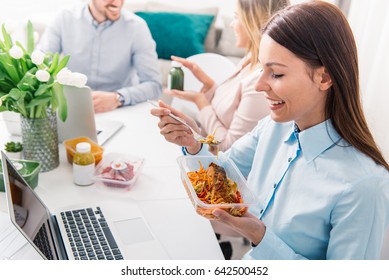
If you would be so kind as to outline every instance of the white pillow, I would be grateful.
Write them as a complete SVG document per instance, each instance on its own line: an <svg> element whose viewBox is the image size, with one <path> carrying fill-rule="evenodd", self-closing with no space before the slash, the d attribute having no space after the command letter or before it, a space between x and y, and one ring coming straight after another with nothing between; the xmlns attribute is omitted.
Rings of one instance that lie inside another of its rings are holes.
<svg viewBox="0 0 389 280"><path fill-rule="evenodd" d="M216 47L216 52L223 55L228 56L243 57L245 54L245 50L240 48L236 47L236 38L233 30L230 24L233 19L230 17L222 16L222 19L224 23L224 27L222 32L221 37Z"/></svg>
<svg viewBox="0 0 389 280"><path fill-rule="evenodd" d="M147 3L133 3L125 2L123 6L123 9L127 9L132 12L145 11L147 10Z"/></svg>

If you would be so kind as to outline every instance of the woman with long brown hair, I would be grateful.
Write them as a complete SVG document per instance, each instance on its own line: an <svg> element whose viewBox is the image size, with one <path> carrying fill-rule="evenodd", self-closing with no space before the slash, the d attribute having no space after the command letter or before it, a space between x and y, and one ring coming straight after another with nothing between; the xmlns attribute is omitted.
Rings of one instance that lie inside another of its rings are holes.
<svg viewBox="0 0 389 280"><path fill-rule="evenodd" d="M313 1L288 7L271 18L264 28L259 57L263 70L257 82L256 89L264 92L271 111L270 117L263 120L248 134L241 138L226 153L220 153L218 157L227 157L233 160L247 180L248 186L256 193L258 204L241 217L234 217L220 209L213 211L219 222L239 233L252 242L253 248L245 255L245 259L377 259L380 255L384 232L389 223L389 167L375 143L366 123L360 101L357 52L352 32L345 17L336 6L323 1ZM154 115L159 115L161 132L169 141L184 145L190 154L206 153L197 142L188 141L187 132L166 116L166 108L153 111Z"/></svg>

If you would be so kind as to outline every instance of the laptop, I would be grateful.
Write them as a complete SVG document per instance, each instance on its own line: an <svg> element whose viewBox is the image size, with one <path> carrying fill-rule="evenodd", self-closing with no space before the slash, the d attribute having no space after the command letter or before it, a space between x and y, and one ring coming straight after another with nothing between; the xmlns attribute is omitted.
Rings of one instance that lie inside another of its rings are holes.
<svg viewBox="0 0 389 280"><path fill-rule="evenodd" d="M145 219L137 203L125 201L104 202L98 205L87 205L70 209L63 209L53 214L19 173L12 162L5 154L1 151L3 172L9 216L13 225L32 246L43 259L53 260L57 259L64 260L92 260L105 259L109 260L132 259L170 259L165 249L155 236Z"/></svg>
<svg viewBox="0 0 389 280"><path fill-rule="evenodd" d="M64 94L67 100L68 114L67 119L64 123L58 118L57 122L59 142L61 143L65 140L84 136L88 137L100 145L104 144L116 133L123 127L123 122L112 120L99 118L95 118L91 93L91 89L88 87L79 88L71 86L64 86ZM21 132L20 117L18 113L5 111L1 113L7 129L10 134L16 136L21 136Z"/></svg>
<svg viewBox="0 0 389 280"><path fill-rule="evenodd" d="M102 145L108 141L114 134L118 132L123 125L123 123L119 121L109 120L104 120L99 118L95 119L94 111L91 93L91 89L88 87L84 87L80 88L72 86L64 86L64 94L67 100L68 113L66 121L62 122L59 118L57 122L58 128L58 134L59 142L63 142L65 140L80 137L88 137L100 145Z"/></svg>

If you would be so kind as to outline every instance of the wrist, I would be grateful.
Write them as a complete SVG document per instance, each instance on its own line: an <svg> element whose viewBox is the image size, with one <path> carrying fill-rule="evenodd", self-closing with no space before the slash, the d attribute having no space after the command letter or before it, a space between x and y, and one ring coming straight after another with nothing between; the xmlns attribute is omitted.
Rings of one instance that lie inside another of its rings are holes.
<svg viewBox="0 0 389 280"><path fill-rule="evenodd" d="M183 146L182 149L183 154L185 155L189 154L190 155L195 155L199 153L203 146L203 143L198 143L197 142L196 147L187 147Z"/></svg>
<svg viewBox="0 0 389 280"><path fill-rule="evenodd" d="M211 81L205 82L204 81L203 86L201 90L201 93L205 94L206 93L212 88L213 88L215 83L212 79Z"/></svg>
<svg viewBox="0 0 389 280"><path fill-rule="evenodd" d="M256 231L256 233L254 233L252 238L248 240L251 240L251 246L254 247L258 246L261 241L262 241L266 231L266 226L263 225L263 227L261 226L259 231Z"/></svg>
<svg viewBox="0 0 389 280"><path fill-rule="evenodd" d="M124 106L125 100L123 95L118 92L116 92L116 95L117 107L121 107Z"/></svg>
<svg viewBox="0 0 389 280"><path fill-rule="evenodd" d="M202 94L199 94L196 96L195 103L197 106L199 110L203 110L202 109L210 104L206 97Z"/></svg>

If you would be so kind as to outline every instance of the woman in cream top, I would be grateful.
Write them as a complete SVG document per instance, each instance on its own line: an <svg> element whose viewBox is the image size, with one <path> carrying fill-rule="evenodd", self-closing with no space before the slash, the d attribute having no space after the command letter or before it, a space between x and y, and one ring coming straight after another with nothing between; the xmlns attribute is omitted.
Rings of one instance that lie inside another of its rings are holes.
<svg viewBox="0 0 389 280"><path fill-rule="evenodd" d="M246 49L247 54L238 65L235 73L225 81L218 85L196 64L183 58L172 56L171 59L179 62L190 70L198 80L202 82L203 86L200 92L183 91L175 90L167 91L167 93L175 97L190 101L196 104L199 110L197 121L200 126L201 134L206 136L214 133L215 139L223 142L218 146L221 151L227 150L235 141L248 132L252 130L260 119L269 114L267 103L263 95L257 93L254 87L256 79L259 75L261 70L261 66L258 59L259 47L262 25L273 13L289 4L287 0L260 1L252 0L247 1L237 0L237 6L234 19L231 24L236 34L236 46ZM212 151L217 152L216 148Z"/></svg>
<svg viewBox="0 0 389 280"><path fill-rule="evenodd" d="M222 140L219 149L223 151L227 150L236 140L254 128L258 121L268 114L269 110L266 100L262 94L258 94L254 87L257 78L261 70L260 64L255 65L255 69L250 69L250 63L241 63L239 68L231 77L221 84L213 87L204 94L209 104L201 109L198 115L198 121L201 128L201 132L204 136L215 133L215 139Z"/></svg>

